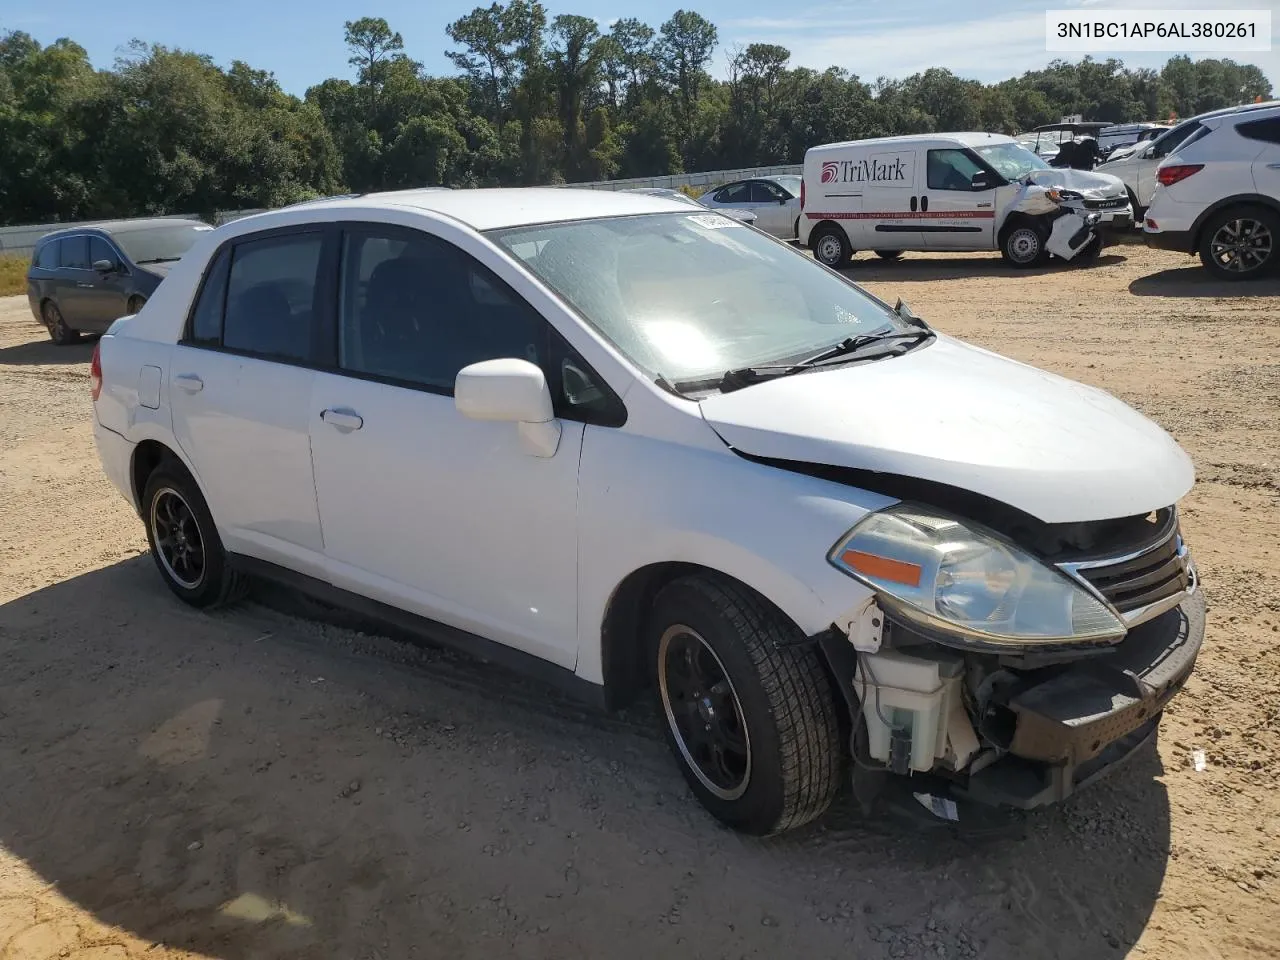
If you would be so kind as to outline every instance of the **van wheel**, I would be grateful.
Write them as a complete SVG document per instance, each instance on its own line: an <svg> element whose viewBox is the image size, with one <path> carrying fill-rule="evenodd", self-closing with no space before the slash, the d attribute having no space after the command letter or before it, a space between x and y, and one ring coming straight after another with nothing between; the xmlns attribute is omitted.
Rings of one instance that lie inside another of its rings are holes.
<svg viewBox="0 0 1280 960"><path fill-rule="evenodd" d="M1005 261L1017 268L1027 268L1044 262L1048 255L1045 246L1045 236L1038 230L1029 224L1023 223L1013 227L1006 233L1001 249Z"/></svg>
<svg viewBox="0 0 1280 960"><path fill-rule="evenodd" d="M243 577L230 567L209 509L196 484L181 464L172 459L161 462L147 479L142 500L142 514L153 559L165 582L172 592L185 602L200 609L236 600L244 594L247 584Z"/></svg>
<svg viewBox="0 0 1280 960"><path fill-rule="evenodd" d="M852 259L853 251L844 230L835 225L827 224L816 229L810 242L810 246L817 261L829 267L838 268Z"/></svg>
<svg viewBox="0 0 1280 960"><path fill-rule="evenodd" d="M882 259L889 261L892 261L901 259L903 255L903 251L897 250L875 250L875 254Z"/></svg>
<svg viewBox="0 0 1280 960"><path fill-rule="evenodd" d="M45 302L41 309L42 318L51 339L57 345L64 346L76 343L80 337L78 332L67 325L57 305L51 300Z"/></svg>
<svg viewBox="0 0 1280 960"><path fill-rule="evenodd" d="M646 629L665 737L694 795L712 815L736 830L757 835L777 833L803 825L821 815L829 806L838 786L842 755L834 695L815 646L804 642L802 631L755 593L727 577L694 575L674 581L657 594Z"/></svg>
<svg viewBox="0 0 1280 960"><path fill-rule="evenodd" d="M1200 233L1199 256L1206 269L1217 278L1234 280L1257 279L1275 272L1278 263L1277 246L1280 242L1280 217L1265 208L1257 206L1243 206L1223 210L1209 219Z"/></svg>

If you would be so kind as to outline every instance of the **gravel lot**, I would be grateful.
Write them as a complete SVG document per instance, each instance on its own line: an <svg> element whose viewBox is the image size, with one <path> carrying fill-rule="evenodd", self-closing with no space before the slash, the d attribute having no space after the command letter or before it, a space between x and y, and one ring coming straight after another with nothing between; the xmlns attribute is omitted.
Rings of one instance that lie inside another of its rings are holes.
<svg viewBox="0 0 1280 960"><path fill-rule="evenodd" d="M1109 252L1094 268L1015 273L988 257L915 255L897 263L856 261L849 273L889 300L899 295L942 330L1111 391L1164 424L1194 456L1199 474L1183 522L1209 592L1211 630L1195 676L1167 713L1158 747L1062 807L959 833L892 817L866 823L844 808L807 830L769 841L745 840L720 828L693 803L656 732L651 711L601 718L469 660L294 615L298 602L265 590L235 610L197 615L170 597L153 569L138 520L100 474L89 427L88 346L52 347L20 298L0 299L0 812L0 958L154 958L667 957L946 958L1276 958L1280 948L1280 284L1219 286L1188 259L1129 245ZM1205 750L1207 768L1194 770L1192 751Z"/></svg>

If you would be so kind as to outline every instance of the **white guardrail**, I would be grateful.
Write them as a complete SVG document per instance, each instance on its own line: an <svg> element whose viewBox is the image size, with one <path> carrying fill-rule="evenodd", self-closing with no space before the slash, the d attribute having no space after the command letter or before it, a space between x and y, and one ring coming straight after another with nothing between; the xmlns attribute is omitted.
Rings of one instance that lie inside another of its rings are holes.
<svg viewBox="0 0 1280 960"><path fill-rule="evenodd" d="M564 184L558 186L614 191L639 188L664 188L671 189L709 187L722 183L759 176L784 175L801 175L802 165L796 164L666 175L652 177ZM95 220L0 227L0 256L14 256L29 257L39 239L51 231L73 226L89 226L109 220ZM257 209L221 212L214 218L217 225L264 211ZM171 214L164 217L173 219L197 218L195 214Z"/></svg>

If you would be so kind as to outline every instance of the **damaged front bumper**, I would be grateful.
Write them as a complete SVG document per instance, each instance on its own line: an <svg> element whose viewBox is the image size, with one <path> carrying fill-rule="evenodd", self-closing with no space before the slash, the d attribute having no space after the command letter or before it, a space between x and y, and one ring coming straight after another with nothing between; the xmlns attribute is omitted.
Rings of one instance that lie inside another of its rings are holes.
<svg viewBox="0 0 1280 960"><path fill-rule="evenodd" d="M1077 659L1045 665L973 655L960 655L930 644L911 645L895 628L889 657L859 653L837 629L817 637L856 721L866 720L852 747L863 755L858 768L881 762L883 771L930 779L933 791L986 804L1027 810L1057 802L1121 764L1155 737L1163 709L1190 676L1204 638L1204 596L1194 581L1178 606L1132 628L1120 644ZM877 727L881 718L895 722L889 707L897 697L910 707L913 698L928 707L930 694L906 694L883 681L886 670L913 660L918 664L939 663L936 705L927 712L928 722L909 731L916 738L937 717L928 733L937 735L922 755L934 757L932 765L917 763L922 754L919 742L884 746L896 735ZM873 690L862 672L868 668L874 682L877 669L881 674L875 711L863 706ZM976 677L985 676L997 681L975 697Z"/></svg>
<svg viewBox="0 0 1280 960"><path fill-rule="evenodd" d="M1042 680L1031 676L1005 703L1016 721L1007 754L955 784L956 791L977 801L1026 809L1057 802L1114 768L1155 737L1162 711L1191 674L1204 637L1205 606L1202 591L1196 590L1175 608L1133 629L1110 655L1078 661Z"/></svg>

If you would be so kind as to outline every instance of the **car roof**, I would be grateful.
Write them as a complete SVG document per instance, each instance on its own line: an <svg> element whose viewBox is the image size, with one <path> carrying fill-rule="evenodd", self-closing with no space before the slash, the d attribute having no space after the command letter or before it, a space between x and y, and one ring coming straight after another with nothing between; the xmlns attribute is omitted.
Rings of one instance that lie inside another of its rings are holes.
<svg viewBox="0 0 1280 960"><path fill-rule="evenodd" d="M308 211L333 214L333 219L341 219L344 211L366 211L372 208L416 210L449 218L479 231L538 224L665 212L687 212L687 205L675 200L640 193L552 187L445 189L435 188L414 189L317 200L304 205ZM250 222L261 228L278 213L271 211L236 222L243 224ZM277 212L296 212L299 206Z"/></svg>
<svg viewBox="0 0 1280 960"><path fill-rule="evenodd" d="M811 152L852 147L881 146L900 146L931 141L962 145L971 147L991 143L1016 143L1013 138L1002 134L974 131L967 132L944 132L921 134L915 134L847 141L824 144L810 148Z"/></svg>
<svg viewBox="0 0 1280 960"><path fill-rule="evenodd" d="M93 222L67 226L51 232L40 238L40 243L60 237L92 232L97 232L113 235L147 230L163 226L210 226L200 220L180 218L166 218L162 217Z"/></svg>
<svg viewBox="0 0 1280 960"><path fill-rule="evenodd" d="M1205 112L1191 117L1186 121L1179 121L1178 125L1184 122L1197 121L1253 111L1272 109L1280 106L1280 100L1273 100L1260 103L1251 103L1233 106Z"/></svg>

